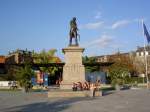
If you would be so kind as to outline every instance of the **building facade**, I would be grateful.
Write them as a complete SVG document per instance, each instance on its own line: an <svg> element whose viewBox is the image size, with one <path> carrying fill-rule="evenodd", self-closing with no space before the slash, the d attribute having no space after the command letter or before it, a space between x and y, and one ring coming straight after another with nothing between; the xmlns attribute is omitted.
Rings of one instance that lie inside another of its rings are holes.
<svg viewBox="0 0 150 112"><path fill-rule="evenodd" d="M146 64L147 62L147 69L148 67L147 71L149 75L150 73L150 46L146 46L145 48L143 47L137 47L137 50L135 51L136 57L135 55L134 63L138 69L140 74L145 73Z"/></svg>
<svg viewBox="0 0 150 112"><path fill-rule="evenodd" d="M147 60L147 64L148 68L147 71L149 75L150 73L150 46L146 46L145 48L143 47L136 47L138 48L134 51L126 53L120 53L120 52L113 54L109 55L95 56L97 62L115 62L121 59L120 58L120 57L124 58L125 60L125 58L130 59L131 62L132 60L131 64L132 62L135 67L136 71L140 77L141 74L145 74L145 65Z"/></svg>
<svg viewBox="0 0 150 112"><path fill-rule="evenodd" d="M27 62L28 62L32 63L33 61L32 57L32 53L30 51L24 50L17 50L13 52L10 52L6 57L6 63L9 64L21 64Z"/></svg>
<svg viewBox="0 0 150 112"><path fill-rule="evenodd" d="M117 53L109 55L95 56L96 60L96 62L114 62L121 59L119 58L122 57L130 57L130 53L123 53L117 52Z"/></svg>

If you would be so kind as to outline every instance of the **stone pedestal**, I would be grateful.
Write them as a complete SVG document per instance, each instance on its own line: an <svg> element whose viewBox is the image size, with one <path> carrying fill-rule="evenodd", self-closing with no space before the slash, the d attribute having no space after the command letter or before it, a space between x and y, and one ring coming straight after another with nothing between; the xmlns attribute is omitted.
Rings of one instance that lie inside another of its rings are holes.
<svg viewBox="0 0 150 112"><path fill-rule="evenodd" d="M83 64L82 63L82 54L84 50L84 48L81 48L77 46L70 46L61 50L63 51L63 52L65 56L65 64L63 68L63 77L62 82L60 86L61 89L72 89L73 83L76 82L85 82L85 68Z"/></svg>

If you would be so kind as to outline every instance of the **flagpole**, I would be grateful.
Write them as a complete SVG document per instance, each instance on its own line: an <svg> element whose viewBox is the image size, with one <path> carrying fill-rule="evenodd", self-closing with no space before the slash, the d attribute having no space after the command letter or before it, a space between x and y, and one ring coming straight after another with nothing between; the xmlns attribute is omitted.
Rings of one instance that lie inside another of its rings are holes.
<svg viewBox="0 0 150 112"><path fill-rule="evenodd" d="M145 43L146 38L144 36L144 53L145 67L145 73L147 85L147 89L149 89L149 85L148 72L147 71L148 67L147 64L148 66L147 61L146 48L146 41ZM143 26L144 22L142 18L142 28ZM144 28L141 29L143 29L143 35L145 35L144 32Z"/></svg>

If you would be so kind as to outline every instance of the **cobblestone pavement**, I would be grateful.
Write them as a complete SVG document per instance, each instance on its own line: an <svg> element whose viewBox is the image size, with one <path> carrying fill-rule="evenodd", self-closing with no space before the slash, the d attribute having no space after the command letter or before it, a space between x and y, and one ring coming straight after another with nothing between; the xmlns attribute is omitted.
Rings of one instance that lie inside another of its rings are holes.
<svg viewBox="0 0 150 112"><path fill-rule="evenodd" d="M47 98L46 93L42 92L27 93L27 94L19 92L4 92L0 91L0 112L150 112L150 90L142 89L139 89L135 90L126 90L118 92L110 92L101 97L95 98Z"/></svg>

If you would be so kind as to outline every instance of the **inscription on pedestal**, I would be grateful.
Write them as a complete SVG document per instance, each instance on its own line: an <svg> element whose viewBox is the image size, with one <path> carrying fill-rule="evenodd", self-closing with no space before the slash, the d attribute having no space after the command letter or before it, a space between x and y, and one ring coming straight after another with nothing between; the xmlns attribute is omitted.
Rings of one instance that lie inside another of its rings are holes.
<svg viewBox="0 0 150 112"><path fill-rule="evenodd" d="M84 48L81 48L77 46L75 47L68 47L63 49L64 55L65 53L65 64L63 68L63 80L61 84L61 89L72 89L72 86L74 82L84 82L85 80L85 68L83 64L82 66L82 54L84 50Z"/></svg>

